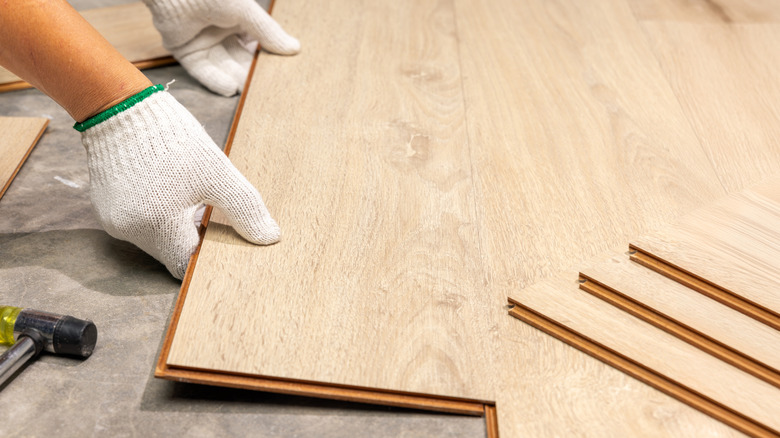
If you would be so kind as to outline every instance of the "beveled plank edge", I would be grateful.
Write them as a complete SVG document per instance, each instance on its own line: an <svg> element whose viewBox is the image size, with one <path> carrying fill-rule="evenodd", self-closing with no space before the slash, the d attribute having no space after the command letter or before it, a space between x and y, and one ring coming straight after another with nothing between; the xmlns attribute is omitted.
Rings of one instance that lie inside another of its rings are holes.
<svg viewBox="0 0 780 438"><path fill-rule="evenodd" d="M143 60L132 62L133 65L140 70L164 66L178 63L172 56L166 56L147 60ZM21 80L19 81L0 83L0 93L23 89L33 88L33 86L26 82Z"/></svg>
<svg viewBox="0 0 780 438"><path fill-rule="evenodd" d="M629 244L629 254L631 260L702 294L777 330L780 330L780 314L746 299L733 292L669 262L647 250L643 249L635 244Z"/></svg>
<svg viewBox="0 0 780 438"><path fill-rule="evenodd" d="M780 437L780 433L737 412L623 355L583 335L509 297L510 307L509 314L514 317L603 362L660 391L750 436L757 437Z"/></svg>
<svg viewBox="0 0 780 438"><path fill-rule="evenodd" d="M447 413L474 416L486 416L486 405L492 406L492 403L476 400L467 400L393 391L388 391L369 388L352 387L312 382L298 381L247 374L215 371L174 366L167 366L162 375L155 376L175 381L246 389L301 396L312 396L320 398L407 408L412 408Z"/></svg>
<svg viewBox="0 0 780 438"><path fill-rule="evenodd" d="M723 361L776 387L780 388L780 371L677 320L648 306L585 274L580 273L580 289L678 338Z"/></svg>
<svg viewBox="0 0 780 438"><path fill-rule="evenodd" d="M484 404L484 414L486 425L486 432L487 438L499 438L499 430L498 423L497 406L494 404Z"/></svg>
<svg viewBox="0 0 780 438"><path fill-rule="evenodd" d="M37 144L47 127L49 123L49 119L45 119L44 123L22 158L19 163L11 174L9 178L0 190L0 198L2 198L14 180L16 176L31 153L33 149Z"/></svg>

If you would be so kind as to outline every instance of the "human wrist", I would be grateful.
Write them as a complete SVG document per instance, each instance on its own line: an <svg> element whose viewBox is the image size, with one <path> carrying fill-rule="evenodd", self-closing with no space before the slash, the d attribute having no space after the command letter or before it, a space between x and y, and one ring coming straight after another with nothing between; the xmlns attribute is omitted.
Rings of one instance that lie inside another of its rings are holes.
<svg viewBox="0 0 780 438"><path fill-rule="evenodd" d="M76 122L82 122L116 105L132 96L153 85L145 75L136 69L134 73L128 77L108 78L92 83L88 89L81 92L81 97L79 100L71 99L73 103L69 105L63 105Z"/></svg>
<svg viewBox="0 0 780 438"><path fill-rule="evenodd" d="M92 127L122 112L131 108L156 92L165 90L162 85L158 84L146 88L103 109L94 115L81 122L74 123L73 128L80 132L83 132Z"/></svg>

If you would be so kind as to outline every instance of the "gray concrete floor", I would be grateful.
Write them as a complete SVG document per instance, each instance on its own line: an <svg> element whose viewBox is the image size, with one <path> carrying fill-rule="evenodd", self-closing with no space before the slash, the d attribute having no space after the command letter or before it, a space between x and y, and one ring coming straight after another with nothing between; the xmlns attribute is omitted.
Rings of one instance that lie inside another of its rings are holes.
<svg viewBox="0 0 780 438"><path fill-rule="evenodd" d="M153 378L153 369L180 285L160 264L129 243L113 239L104 232L94 218L88 196L88 176L85 153L68 114L37 90L23 90L0 94L0 116L43 116L51 119L50 126L0 203L0 305L27 307L94 320L99 330L98 345L92 357L84 361L44 354L0 390L0 432L4 437L167 436L226 437L242 436L285 437L480 437L485 436L484 419L221 388L169 382ZM200 120L218 144L224 143L238 98L221 98L205 90L176 65L145 72L155 84L177 79L170 91Z"/></svg>

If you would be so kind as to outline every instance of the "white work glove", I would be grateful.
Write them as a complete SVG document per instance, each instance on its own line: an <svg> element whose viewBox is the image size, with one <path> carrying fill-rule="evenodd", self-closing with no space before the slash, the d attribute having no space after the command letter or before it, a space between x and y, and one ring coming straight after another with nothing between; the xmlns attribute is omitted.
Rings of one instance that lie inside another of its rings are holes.
<svg viewBox="0 0 780 438"><path fill-rule="evenodd" d="M76 130L82 130L82 141L87 151L90 180L90 197L97 216L104 229L113 237L131 242L164 264L175 278L183 278L190 257L200 241L194 221L195 210L202 204L213 205L224 212L237 232L250 242L258 244L270 244L279 241L280 229L267 210L258 192L219 149L196 119L171 95L158 85L134 96L121 104L76 126Z"/></svg>
<svg viewBox="0 0 780 438"><path fill-rule="evenodd" d="M162 35L164 45L190 74L213 92L227 97L241 92L258 42L265 51L285 55L292 55L300 52L300 43L284 31L255 0L143 0L152 13L154 25Z"/></svg>

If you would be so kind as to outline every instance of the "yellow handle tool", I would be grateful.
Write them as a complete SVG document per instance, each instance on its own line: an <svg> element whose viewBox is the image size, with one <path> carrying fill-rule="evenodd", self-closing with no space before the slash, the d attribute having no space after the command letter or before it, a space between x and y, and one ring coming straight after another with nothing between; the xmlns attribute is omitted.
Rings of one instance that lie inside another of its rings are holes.
<svg viewBox="0 0 780 438"><path fill-rule="evenodd" d="M0 344L13 345L0 358L0 388L24 364L38 355L43 349L52 353L87 358L92 354L97 340L97 329L92 321L78 319L73 317L34 310L8 306L0 306Z"/></svg>

